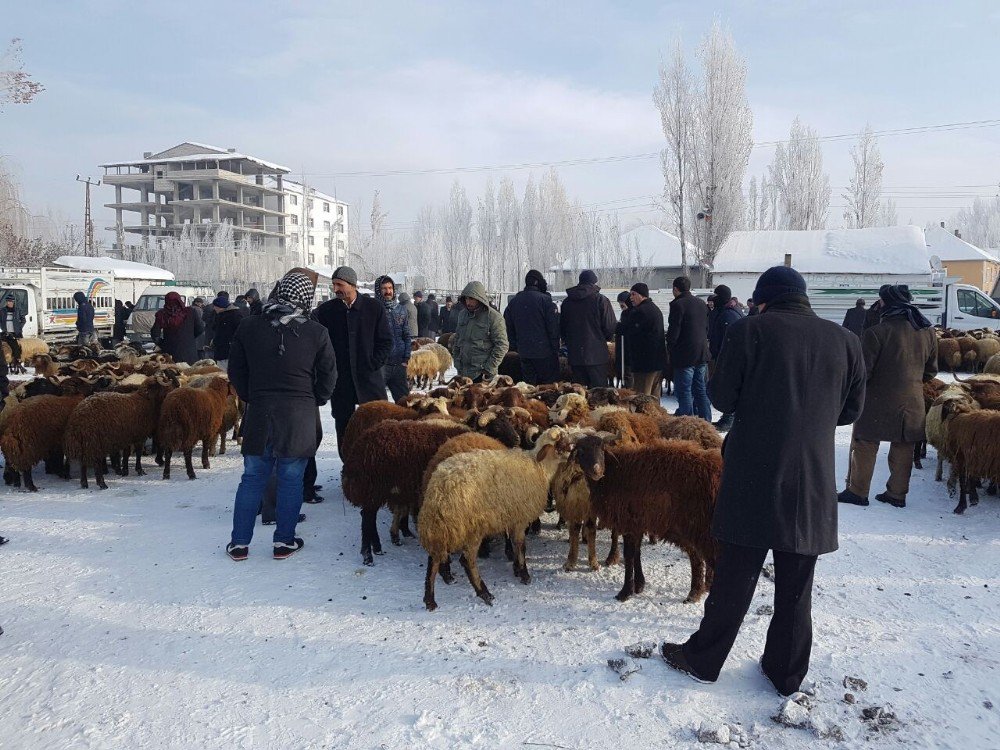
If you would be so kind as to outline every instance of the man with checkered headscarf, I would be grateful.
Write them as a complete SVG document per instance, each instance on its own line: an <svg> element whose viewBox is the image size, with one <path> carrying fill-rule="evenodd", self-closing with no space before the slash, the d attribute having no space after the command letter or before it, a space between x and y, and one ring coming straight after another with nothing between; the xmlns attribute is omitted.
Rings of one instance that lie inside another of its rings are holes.
<svg viewBox="0 0 1000 750"><path fill-rule="evenodd" d="M246 560L256 518L269 477L277 471L276 523L273 541L273 558L282 560L302 548L303 540L294 535L302 502L305 472L318 447L320 420L318 407L328 402L336 384L336 359L326 328L308 318L316 285L309 276L295 269L279 281L260 314L243 319L232 341L229 363L229 378L246 408L242 431L243 439L244 472L236 495L232 537L226 551L233 560Z"/></svg>

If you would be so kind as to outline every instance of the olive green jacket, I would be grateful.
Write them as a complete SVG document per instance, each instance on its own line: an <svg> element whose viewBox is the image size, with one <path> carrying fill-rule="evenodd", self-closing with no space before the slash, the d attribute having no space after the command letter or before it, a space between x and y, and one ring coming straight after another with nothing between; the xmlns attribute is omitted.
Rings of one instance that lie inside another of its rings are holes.
<svg viewBox="0 0 1000 750"><path fill-rule="evenodd" d="M505 324L503 316L489 305L489 299L482 283L474 281L466 285L460 298L456 332L449 343L458 375L476 379L480 377L495 378L499 366L509 348ZM481 307L474 313L470 313L464 305L466 297L480 301Z"/></svg>

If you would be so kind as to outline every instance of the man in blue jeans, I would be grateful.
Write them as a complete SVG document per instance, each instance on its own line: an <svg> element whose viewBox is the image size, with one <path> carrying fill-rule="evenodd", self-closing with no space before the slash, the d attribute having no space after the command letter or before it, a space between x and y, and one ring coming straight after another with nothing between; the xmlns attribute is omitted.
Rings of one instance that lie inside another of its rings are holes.
<svg viewBox="0 0 1000 750"><path fill-rule="evenodd" d="M303 497L303 478L309 459L315 457L320 420L318 407L330 400L337 379L334 351L326 328L309 319L316 279L303 272L292 271L279 281L260 314L243 319L232 338L228 373L235 390L247 406L243 424L244 472L236 494L232 538L225 551L235 561L245 560L264 490L273 471L277 475L276 524L273 539L273 558L286 559L305 545L295 534Z"/></svg>
<svg viewBox="0 0 1000 750"><path fill-rule="evenodd" d="M705 302L692 295L690 278L682 276L674 280L672 289L674 298L670 303L666 339L669 356L674 375L673 379L678 405L677 416L695 415L712 422L711 404L707 394L707 364L709 356L708 337L708 308Z"/></svg>

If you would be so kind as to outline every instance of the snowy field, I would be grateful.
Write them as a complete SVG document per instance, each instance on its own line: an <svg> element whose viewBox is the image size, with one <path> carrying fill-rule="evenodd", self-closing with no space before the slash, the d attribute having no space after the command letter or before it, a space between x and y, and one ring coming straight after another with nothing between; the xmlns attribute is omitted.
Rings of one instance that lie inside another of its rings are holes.
<svg viewBox="0 0 1000 750"><path fill-rule="evenodd" d="M745 745L762 748L857 747L1000 748L1000 501L989 496L962 517L951 514L955 502L933 478L933 450L924 470L915 472L907 509L842 507L840 552L819 559L814 600L812 728L790 728L771 721L782 702L756 668L769 618L755 612L771 602L772 586L763 576L744 628L718 684L702 686L667 668L658 657L637 661L643 669L623 682L606 664L635 641L683 640L698 624L702 606L682 604L689 582L688 562L674 549L659 545L644 554L647 590L624 605L614 601L624 569L563 572L567 538L547 515L541 538L527 541L532 585L519 584L500 552L480 567L497 600L492 608L479 601L461 572L454 586L438 585L439 611L427 613L422 603L424 553L412 538L399 549L388 544L388 514L379 517L386 554L370 569L359 564L359 515L341 501L333 425L326 415L320 474L325 504L305 507L304 550L286 562L269 558L272 527L258 527L248 562L235 564L224 555L241 459L231 451L197 479L110 478L110 491L83 490L42 474L37 495L0 488L0 533L13 539L0 552L0 747L9 750L52 748L650 748L698 746L698 726L740 725ZM864 709L880 706L898 718L878 733L862 718ZM868 682L854 704L844 703L846 675ZM838 432L838 474L845 475L849 427ZM883 452L871 495L880 490L887 478ZM817 738L838 726L844 740ZM599 555L607 554L605 531L599 537Z"/></svg>

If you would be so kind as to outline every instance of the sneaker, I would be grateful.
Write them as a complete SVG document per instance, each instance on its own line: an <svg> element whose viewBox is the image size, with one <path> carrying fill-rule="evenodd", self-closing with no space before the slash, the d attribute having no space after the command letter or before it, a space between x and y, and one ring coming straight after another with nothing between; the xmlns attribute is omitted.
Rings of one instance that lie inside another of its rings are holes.
<svg viewBox="0 0 1000 750"><path fill-rule="evenodd" d="M276 520L265 520L261 522L261 525L266 526L276 525Z"/></svg>
<svg viewBox="0 0 1000 750"><path fill-rule="evenodd" d="M681 644L665 642L661 645L661 655L667 665L676 670L685 674L695 681L704 684L712 684L715 680L710 680L700 677L688 662L683 653Z"/></svg>
<svg viewBox="0 0 1000 750"><path fill-rule="evenodd" d="M840 503L851 504L859 506L868 506L870 501L866 498L858 495L846 489L838 494L838 502Z"/></svg>
<svg viewBox="0 0 1000 750"><path fill-rule="evenodd" d="M248 555L248 545L237 545L230 542L226 547L226 552L231 559L235 561L242 561L247 559Z"/></svg>
<svg viewBox="0 0 1000 750"><path fill-rule="evenodd" d="M291 544L288 543L274 542L273 557L278 560L287 558L304 547L304 541L300 538L296 537Z"/></svg>
<svg viewBox="0 0 1000 750"><path fill-rule="evenodd" d="M906 504L904 499L898 499L890 497L887 493L882 493L875 496L877 501L889 504L897 508L904 508Z"/></svg>

